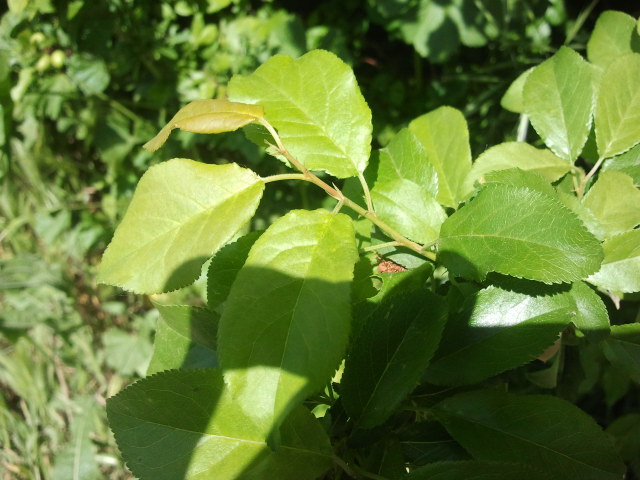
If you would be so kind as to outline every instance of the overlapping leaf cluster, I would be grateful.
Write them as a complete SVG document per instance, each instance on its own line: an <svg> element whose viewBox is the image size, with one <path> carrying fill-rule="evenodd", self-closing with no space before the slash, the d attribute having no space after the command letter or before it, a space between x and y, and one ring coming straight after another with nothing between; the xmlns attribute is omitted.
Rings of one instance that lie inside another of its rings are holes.
<svg viewBox="0 0 640 480"><path fill-rule="evenodd" d="M599 351L638 383L638 367L625 360L640 356L638 323L610 326L604 296L620 301L640 289L638 155L640 144L640 57L635 19L609 11L600 18L587 48L588 61L566 47L516 81L502 103L528 117L547 149L516 141L497 145L472 162L465 119L459 111L445 106L414 119L384 149L371 154L371 114L349 67L327 51L315 50L297 59L276 55L250 75L232 79L228 100L197 101L182 109L148 146L156 150L174 128L211 134L244 127L250 139L269 141L268 150L299 172L264 178L236 165L206 165L178 158L150 169L142 178L129 209L102 261L100 281L147 294L166 292L195 282L207 260L207 308L159 305L161 317L150 374L108 401L109 419L129 468L141 478L299 479L340 478L343 473L373 478L621 479L625 468L617 450L595 420L571 403L551 395L519 395L515 372L523 372L529 389L557 387L565 350L574 344ZM336 210L293 210L275 221L264 231L243 235L268 183L280 180L311 181L337 200ZM346 180L343 191L327 180L328 175ZM624 28L628 35L607 35L612 26Z"/></svg>

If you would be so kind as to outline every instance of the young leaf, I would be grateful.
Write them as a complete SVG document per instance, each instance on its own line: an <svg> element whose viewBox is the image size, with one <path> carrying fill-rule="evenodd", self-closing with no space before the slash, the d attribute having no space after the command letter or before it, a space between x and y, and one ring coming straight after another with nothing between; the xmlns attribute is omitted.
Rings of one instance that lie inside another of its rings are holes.
<svg viewBox="0 0 640 480"><path fill-rule="evenodd" d="M490 462L512 462L525 463L556 478L571 478L589 480L620 480L625 469L609 439L591 417L573 405L559 398L539 395L519 396L495 390L467 392L450 397L434 407L434 413L453 437L460 443L478 460Z"/></svg>
<svg viewBox="0 0 640 480"><path fill-rule="evenodd" d="M266 118L277 130L284 144L291 154L310 170L324 170L339 178L356 176L364 171L369 158L372 129L370 110L359 89L353 72L349 66L332 53L321 50L315 50L295 60L287 56L279 55L272 57L249 76L234 76L229 85L229 95L232 100L262 105L266 113Z"/></svg>
<svg viewBox="0 0 640 480"><path fill-rule="evenodd" d="M533 360L555 341L561 332L575 315L575 304L566 293L549 294L545 289L538 292L520 293L491 286L466 299L464 310L447 323L440 345L424 377L430 382L440 385L463 385L475 383Z"/></svg>
<svg viewBox="0 0 640 480"><path fill-rule="evenodd" d="M226 382L234 392L243 411L268 430L282 418L297 403L324 384L338 366L346 348L350 321L350 285L357 256L353 227L347 215L318 211L292 211L272 224L254 244L231 289L220 323L218 340L220 361L225 371Z"/></svg>
<svg viewBox="0 0 640 480"><path fill-rule="evenodd" d="M230 132L249 124L264 116L264 112L262 106L232 102L222 99L206 99L192 102L181 108L153 139L147 142L143 147L146 151L153 152L159 149L167 140L172 130L178 128L184 131L196 133L215 133Z"/></svg>
<svg viewBox="0 0 640 480"><path fill-rule="evenodd" d="M450 107L441 107L431 112L421 116L412 121L408 127L425 149L429 163L435 168L438 176L438 186L437 201L443 205L456 208L471 192L464 183L471 166L471 157L467 124L465 119L460 111Z"/></svg>
<svg viewBox="0 0 640 480"><path fill-rule="evenodd" d="M146 374L149 375L166 370L177 369L217 367L216 347L216 334L218 323L218 315L206 309L185 305L163 305L154 303L161 315L155 335L153 354Z"/></svg>
<svg viewBox="0 0 640 480"><path fill-rule="evenodd" d="M202 265L209 257L230 240L253 215L261 198L264 187L263 181L250 170L241 168L235 164L219 165L209 165L186 159L174 159L150 168L141 178L128 209L103 257L98 276L99 282L122 287L133 292L150 294L171 291L188 285L199 277Z"/></svg>
<svg viewBox="0 0 640 480"><path fill-rule="evenodd" d="M446 220L442 226L439 244L439 258L454 275L481 281L491 271L548 283L569 282L584 278L598 269L602 258L602 250L597 239L590 234L575 215L554 198L541 192L513 185L492 184L482 189L476 197Z"/></svg>
<svg viewBox="0 0 640 480"><path fill-rule="evenodd" d="M417 290L410 294L396 297L380 305L355 339L351 351L347 357L341 384L341 397L346 410L359 428L371 428L384 422L408 393L417 385L434 352L437 347L447 314L445 300L425 290Z"/></svg>
<svg viewBox="0 0 640 480"><path fill-rule="evenodd" d="M432 463L416 469L402 479L405 480L505 480L509 479L528 480L553 480L551 474L547 474L538 470L531 466L518 463L513 463L483 462L475 460L467 461L451 461Z"/></svg>
<svg viewBox="0 0 640 480"><path fill-rule="evenodd" d="M515 113L524 113L524 106L523 93L524 85L528 77L535 67L531 67L522 73L512 82L503 96L500 103L503 108Z"/></svg>
<svg viewBox="0 0 640 480"><path fill-rule="evenodd" d="M489 149L482 153L475 161L467 178L468 185L473 186L474 181L478 180L482 181L483 177L489 172L515 168L540 174L550 182L554 182L563 176L571 169L571 165L548 150L544 149L538 149L524 142L505 142Z"/></svg>
<svg viewBox="0 0 640 480"><path fill-rule="evenodd" d="M225 245L212 259L209 265L207 276L207 303L210 309L215 309L225 301L238 272L244 264L251 248L262 232L251 232L232 243Z"/></svg>
<svg viewBox="0 0 640 480"><path fill-rule="evenodd" d="M639 48L638 40L640 40L636 31L636 20L628 14L618 11L605 11L598 18L592 33L587 44L587 57L589 61L602 68L606 68L610 63L619 57L629 53L638 52Z"/></svg>
<svg viewBox="0 0 640 480"><path fill-rule="evenodd" d="M533 126L548 147L558 156L570 162L575 161L585 144L591 127L591 118L593 102L593 91L591 67L578 53L566 47L562 47L555 55L536 67L527 78L523 92L525 111L529 115Z"/></svg>
<svg viewBox="0 0 640 480"><path fill-rule="evenodd" d="M631 293L640 291L640 230L634 230L613 237L604 242L603 246L604 252L604 259L601 267L599 271L588 277L587 281L592 284L598 287L616 292L622 292Z"/></svg>
<svg viewBox="0 0 640 480"><path fill-rule="evenodd" d="M110 424L127 465L136 476L143 480L160 480L216 478L222 480L235 480L239 478L257 480L264 478L265 470L282 480L315 479L331 465L331 449L325 433L308 411L301 406L285 420L280 431L281 445L275 453L267 445L261 431L244 414L241 408L225 386L221 373L216 369L195 370L172 370L148 377L128 387L107 401L107 412Z"/></svg>
<svg viewBox="0 0 640 480"><path fill-rule="evenodd" d="M607 238L630 230L640 223L640 191L635 186L632 178L622 172L611 171L601 173L596 182L586 194L583 201L584 205L592 211L606 232Z"/></svg>
<svg viewBox="0 0 640 480"><path fill-rule="evenodd" d="M611 63L603 74L602 87L598 96L595 113L595 127L598 150L601 157L607 158L624 152L640 142L640 90L638 86L638 78L640 78L640 54L631 53L620 57Z"/></svg>

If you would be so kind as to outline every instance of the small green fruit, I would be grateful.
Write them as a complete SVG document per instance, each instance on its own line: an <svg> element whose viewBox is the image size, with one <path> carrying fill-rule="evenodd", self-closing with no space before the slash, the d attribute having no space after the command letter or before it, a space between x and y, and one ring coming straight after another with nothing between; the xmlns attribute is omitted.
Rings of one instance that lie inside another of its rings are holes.
<svg viewBox="0 0 640 480"><path fill-rule="evenodd" d="M35 66L35 69L39 72L43 72L49 69L51 65L51 56L48 54L43 54L38 60Z"/></svg>
<svg viewBox="0 0 640 480"><path fill-rule="evenodd" d="M58 49L58 50L53 51L51 54L51 63L54 68L60 68L65 64L66 60L66 55L63 51Z"/></svg>

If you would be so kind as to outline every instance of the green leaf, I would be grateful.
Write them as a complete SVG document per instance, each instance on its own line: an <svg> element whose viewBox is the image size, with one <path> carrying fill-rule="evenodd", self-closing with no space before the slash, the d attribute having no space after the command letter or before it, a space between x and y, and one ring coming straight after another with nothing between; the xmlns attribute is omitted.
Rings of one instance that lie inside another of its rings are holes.
<svg viewBox="0 0 640 480"><path fill-rule="evenodd" d="M244 265L239 272L228 297L220 323L218 340L220 361L225 371L226 382L234 390L238 403L246 414L268 429L279 421L296 404L325 383L339 365L346 347L350 323L350 285L357 256L353 226L348 216L321 210L311 211L292 211L272 224L254 244Z"/></svg>
<svg viewBox="0 0 640 480"><path fill-rule="evenodd" d="M574 214L567 209L556 199L538 191L511 185L492 184L482 189L475 198L445 221L441 228L438 256L452 274L475 280L482 280L491 271L548 283L569 282L584 278L598 269L602 258L602 252L599 242L586 229Z"/></svg>
<svg viewBox="0 0 640 480"><path fill-rule="evenodd" d="M611 327L611 336L605 342L603 346L603 351L608 360L614 365L626 372L636 383L640 383L640 323L631 323L622 325L615 325Z"/></svg>
<svg viewBox="0 0 640 480"><path fill-rule="evenodd" d="M577 282L572 285L570 292L577 309L576 314L571 321L578 329L596 341L608 336L610 328L609 317L604 303L602 299L593 289L583 282Z"/></svg>
<svg viewBox="0 0 640 480"><path fill-rule="evenodd" d="M522 73L512 82L503 96L500 103L503 108L515 113L524 113L524 106L523 93L524 85L528 77L535 67L531 67Z"/></svg>
<svg viewBox="0 0 640 480"><path fill-rule="evenodd" d="M551 480L550 476L542 472L536 470L532 467L518 463L491 463L474 460L455 462L454 461L440 462L429 464L414 470L403 478L407 480L505 480L509 479L528 480Z"/></svg>
<svg viewBox="0 0 640 480"><path fill-rule="evenodd" d="M617 292L622 292L631 293L640 291L640 230L635 230L612 237L603 243L604 257L600 270L589 277L587 281L600 288Z"/></svg>
<svg viewBox="0 0 640 480"><path fill-rule="evenodd" d="M640 54L628 54L613 61L605 71L602 80L602 87L598 96L595 113L595 127L598 150L601 157L611 157L624 152L640 142L640 90L638 86L638 79L640 75Z"/></svg>
<svg viewBox="0 0 640 480"><path fill-rule="evenodd" d="M437 421L419 421L400 431L399 433L400 442L406 461L418 466L442 461L465 460L471 458L466 452L448 433Z"/></svg>
<svg viewBox="0 0 640 480"><path fill-rule="evenodd" d="M206 309L185 305L163 305L154 303L161 315L155 335L153 355L147 371L147 375L170 369L203 368L207 367L211 368L217 366L216 344L216 333L218 325L218 315Z"/></svg>
<svg viewBox="0 0 640 480"><path fill-rule="evenodd" d="M635 184L640 184L640 142L624 153L606 160L602 165L601 172L612 171L618 171L626 174L633 178Z"/></svg>
<svg viewBox="0 0 640 480"><path fill-rule="evenodd" d="M109 367L115 370L120 374L130 376L136 373L141 376L146 372L152 352L152 345L150 341L146 336L139 334L134 334L118 329L114 327L106 331L103 336L104 348L104 352L107 358L106 362Z"/></svg>
<svg viewBox="0 0 640 480"><path fill-rule="evenodd" d="M482 179L488 172L515 168L540 174L550 182L554 182L570 171L572 165L545 149L538 149L524 142L505 142L489 149L482 153L475 161L467 178L468 186L473 187L474 181L479 180L482 184Z"/></svg>
<svg viewBox="0 0 640 480"><path fill-rule="evenodd" d="M263 479L266 470L280 480L316 479L331 465L331 449L325 433L309 412L299 406L280 428L281 446L274 452L267 446L260 430L244 414L241 407L225 386L221 373L216 369L195 370L172 370L145 378L128 387L107 401L108 419L124 458L132 472L142 480L174 480L178 478L188 480L211 478L222 480L250 479L255 480Z"/></svg>
<svg viewBox="0 0 640 480"><path fill-rule="evenodd" d="M531 123L546 145L558 156L570 162L575 161L586 142L591 126L591 118L593 103L593 87L591 67L578 53L566 47L562 47L555 55L536 67L527 78L523 92L525 111L530 117Z"/></svg>
<svg viewBox="0 0 640 480"><path fill-rule="evenodd" d="M156 136L142 147L149 152L157 151L167 140L172 130L177 128L188 132L213 134L234 131L255 121L265 116L262 106L232 102L222 99L206 99L192 102L181 108Z"/></svg>
<svg viewBox="0 0 640 480"><path fill-rule="evenodd" d="M110 77L109 70L103 59L96 58L88 54L73 54L69 60L67 71L71 79L75 82L85 95L90 96L102 93L108 86L110 82Z"/></svg>
<svg viewBox="0 0 640 480"><path fill-rule="evenodd" d="M618 449L623 459L631 466L631 470L637 477L640 472L640 413L629 413L617 418L610 424L606 431L610 435L615 438Z"/></svg>
<svg viewBox="0 0 640 480"><path fill-rule="evenodd" d="M440 345L424 377L431 383L456 386L475 383L533 360L555 341L561 332L575 315L575 304L566 293L552 293L542 289L521 293L491 286L466 299L463 311L451 319L446 325Z"/></svg>
<svg viewBox="0 0 640 480"><path fill-rule="evenodd" d="M150 294L171 291L188 285L199 277L203 263L214 253L231 239L253 215L261 198L264 187L263 181L250 170L241 168L235 164L219 165L209 165L186 159L174 159L150 168L141 178L128 209L103 257L98 276L99 282L122 287L133 292Z"/></svg>
<svg viewBox="0 0 640 480"><path fill-rule="evenodd" d="M485 390L462 393L446 399L434 408L434 413L453 437L467 449L478 461L515 462L524 463L558 478L593 480L620 480L625 469L609 439L591 417L573 405L559 398L539 395L519 396L495 390Z"/></svg>
<svg viewBox="0 0 640 480"><path fill-rule="evenodd" d="M619 57L629 53L638 52L638 34L636 31L636 20L628 14L618 11L605 11L598 18L587 44L587 56L588 60L602 68L606 68L608 65Z"/></svg>
<svg viewBox="0 0 640 480"><path fill-rule="evenodd" d="M539 174L530 171L522 170L518 168L509 168L511 169L498 170L487 173L485 177L485 185L496 184L503 184L525 188L531 191L537 191L551 197L556 197L556 192L549 182Z"/></svg>
<svg viewBox="0 0 640 480"><path fill-rule="evenodd" d="M561 203L572 211L582 222L589 232L593 234L598 240L602 241L605 239L606 233L600 222L593 212L589 209L572 193L566 193L561 191L557 191L557 196Z"/></svg>
<svg viewBox="0 0 640 480"><path fill-rule="evenodd" d="M211 259L207 275L207 303L210 309L215 309L225 301L234 282L238 272L244 264L251 248L262 232L252 232L225 246Z"/></svg>
<svg viewBox="0 0 640 480"><path fill-rule="evenodd" d="M640 190L635 186L632 178L622 172L611 171L601 173L596 182L585 195L583 202L585 206L591 210L605 230L608 237L631 230L640 223Z"/></svg>
<svg viewBox="0 0 640 480"><path fill-rule="evenodd" d="M369 157L372 129L370 110L360 91L351 68L331 52L315 50L295 60L281 54L271 58L249 76L234 76L229 85L229 97L235 101L262 105L265 110L267 119L278 131L283 143L290 153L310 170L324 170L339 178L354 177L365 170Z"/></svg>
<svg viewBox="0 0 640 480"><path fill-rule="evenodd" d="M469 136L466 120L460 111L450 107L442 107L419 117L412 121L408 127L425 149L429 163L435 168L438 176L438 186L437 201L443 205L456 208L471 192L465 184L465 180L471 167L471 156L469 144Z"/></svg>
<svg viewBox="0 0 640 480"><path fill-rule="evenodd" d="M359 333L347 358L341 384L341 399L346 410L359 428L371 428L383 423L394 411L397 406L417 384L437 347L447 314L446 303L443 299L427 291L417 290L411 294L395 297L381 304Z"/></svg>

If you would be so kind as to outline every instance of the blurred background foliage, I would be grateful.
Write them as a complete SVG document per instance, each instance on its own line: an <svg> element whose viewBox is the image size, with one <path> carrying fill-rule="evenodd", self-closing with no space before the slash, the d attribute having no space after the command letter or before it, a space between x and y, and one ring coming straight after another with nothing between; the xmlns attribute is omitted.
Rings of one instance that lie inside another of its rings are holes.
<svg viewBox="0 0 640 480"><path fill-rule="evenodd" d="M500 99L511 82L526 69L541 62L564 43L582 52L597 16L605 9L624 9L627 2L542 0L337 0L299 2L294 0L9 0L0 20L0 435L0 479L56 479L131 478L122 465L105 422L104 399L146 371L156 317L150 302L95 283L95 267L141 176L151 164L178 156L214 163L237 162L264 175L278 173L285 167L269 159L240 133L215 136L176 133L159 153L151 155L139 148L183 105L192 100L224 96L231 75L248 73L276 53L298 56L314 48L330 49L353 67L374 116L374 141L379 147L412 118L445 104L461 109L467 118L474 157L490 146L516 137L518 116L500 108ZM598 366L605 360L585 352L574 361L574 385L561 395L599 410L591 413L606 423L628 408L629 380ZM282 182L267 190L254 227L263 227L290 207L318 207L324 198L308 184L292 185Z"/></svg>

